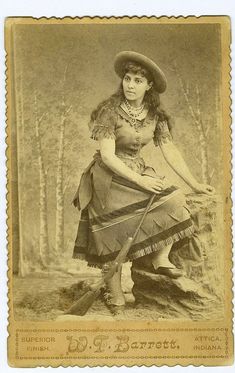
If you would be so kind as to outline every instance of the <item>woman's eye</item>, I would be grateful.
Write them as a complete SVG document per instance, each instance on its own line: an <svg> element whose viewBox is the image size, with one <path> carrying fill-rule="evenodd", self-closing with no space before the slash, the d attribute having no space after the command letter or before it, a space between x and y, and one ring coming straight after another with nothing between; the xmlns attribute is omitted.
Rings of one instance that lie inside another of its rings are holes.
<svg viewBox="0 0 235 373"><path fill-rule="evenodd" d="M128 77L124 77L125 82L126 81L129 81L131 79Z"/></svg>
<svg viewBox="0 0 235 373"><path fill-rule="evenodd" d="M139 79L137 79L135 80L137 84L140 84L141 82L141 80Z"/></svg>

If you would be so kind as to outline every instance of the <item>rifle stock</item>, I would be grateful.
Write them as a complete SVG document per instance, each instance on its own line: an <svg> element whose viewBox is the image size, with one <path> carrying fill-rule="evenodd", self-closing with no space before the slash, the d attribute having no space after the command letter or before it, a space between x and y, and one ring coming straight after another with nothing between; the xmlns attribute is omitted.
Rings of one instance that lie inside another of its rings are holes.
<svg viewBox="0 0 235 373"><path fill-rule="evenodd" d="M104 285L106 281L113 277L119 266L123 263L130 248L132 243L132 237L129 237L126 241L118 255L115 261L110 267L109 269L103 277L103 278L96 283L89 285L88 291L79 298L65 313L70 314L82 316L85 315L88 310L92 305L95 300L97 299L101 292L101 289Z"/></svg>
<svg viewBox="0 0 235 373"><path fill-rule="evenodd" d="M101 291L101 287L97 288L99 289L93 290L89 290L77 301L64 313L69 314L81 316L84 316L93 303L98 297L99 296Z"/></svg>
<svg viewBox="0 0 235 373"><path fill-rule="evenodd" d="M132 237L128 237L120 251L113 264L109 268L101 280L94 284L89 286L89 290L77 301L66 311L66 314L72 314L81 316L85 315L88 310L100 294L102 288L107 280L111 279L117 270L120 265L124 262L132 244L135 240L145 217L150 208L156 194L153 194L150 199L145 210L143 215Z"/></svg>

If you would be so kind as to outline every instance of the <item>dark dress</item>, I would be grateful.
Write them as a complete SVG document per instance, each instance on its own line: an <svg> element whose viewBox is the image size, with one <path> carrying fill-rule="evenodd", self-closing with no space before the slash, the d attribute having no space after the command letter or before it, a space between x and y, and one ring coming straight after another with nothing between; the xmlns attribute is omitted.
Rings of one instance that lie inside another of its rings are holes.
<svg viewBox="0 0 235 373"><path fill-rule="evenodd" d="M86 259L89 265L100 267L105 263L114 260L128 236L132 236L151 196L151 192L146 191L134 183L115 174L103 163L99 152L97 152L89 166L83 172L78 190L74 198L74 203L81 211L81 215L74 249L73 258ZM115 139L116 147L116 154L129 168L142 175L155 176L156 172L153 168L146 166L144 161L140 154L141 148L153 139L155 145L158 146L161 142L172 141L171 136L166 122L159 122L157 115L147 114L145 119L134 124L132 120L120 105L115 111L105 110L94 124L92 130L92 138L98 140L104 137ZM130 250L127 260L133 260L156 251L183 238L190 236L193 232L192 224L183 194L176 186L170 185L156 195L150 210L147 215L135 241Z"/></svg>

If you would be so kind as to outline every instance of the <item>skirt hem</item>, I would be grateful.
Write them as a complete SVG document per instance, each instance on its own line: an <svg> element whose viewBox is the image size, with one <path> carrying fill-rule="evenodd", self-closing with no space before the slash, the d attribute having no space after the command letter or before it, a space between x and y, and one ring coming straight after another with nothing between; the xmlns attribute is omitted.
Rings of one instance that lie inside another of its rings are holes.
<svg viewBox="0 0 235 373"><path fill-rule="evenodd" d="M177 242L184 238L189 237L194 233L194 229L193 226L191 226L179 232L178 232L171 236L158 242L154 243L139 250L132 254L126 258L125 262L132 261L155 252L169 245L172 245ZM107 264L112 262L115 258L113 260L104 262L93 262L91 261L87 258L85 253L74 253L73 255L73 259L78 259L82 260L87 261L89 267L102 268L104 264Z"/></svg>

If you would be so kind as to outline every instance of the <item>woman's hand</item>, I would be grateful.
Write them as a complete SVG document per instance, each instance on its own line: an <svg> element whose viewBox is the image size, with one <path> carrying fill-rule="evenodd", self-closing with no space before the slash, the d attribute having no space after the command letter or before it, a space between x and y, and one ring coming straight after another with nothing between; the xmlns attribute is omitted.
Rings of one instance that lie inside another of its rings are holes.
<svg viewBox="0 0 235 373"><path fill-rule="evenodd" d="M197 183L194 187L193 185L193 190L197 193L203 193L211 196L215 194L215 189L211 186L207 184L203 184Z"/></svg>
<svg viewBox="0 0 235 373"><path fill-rule="evenodd" d="M164 177L157 177L143 176L139 176L137 183L140 186L145 189L149 191L157 194L161 192L165 187L165 184Z"/></svg>

